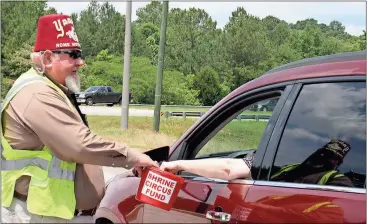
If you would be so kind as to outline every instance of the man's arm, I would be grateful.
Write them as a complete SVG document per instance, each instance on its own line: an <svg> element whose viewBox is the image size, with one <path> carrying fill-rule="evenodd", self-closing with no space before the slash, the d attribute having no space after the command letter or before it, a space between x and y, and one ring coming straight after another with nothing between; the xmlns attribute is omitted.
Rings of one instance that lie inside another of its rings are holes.
<svg viewBox="0 0 367 224"><path fill-rule="evenodd" d="M54 90L47 86L41 88L50 88L46 91L42 91L38 93L34 93L32 98L23 114L24 118L24 123L40 138L42 142L54 152L57 157L63 160L77 163L130 168L134 166L138 161L142 154L130 148L126 145L106 140L92 133L88 127L84 125L79 115L76 111L71 111L68 105L62 97Z"/></svg>

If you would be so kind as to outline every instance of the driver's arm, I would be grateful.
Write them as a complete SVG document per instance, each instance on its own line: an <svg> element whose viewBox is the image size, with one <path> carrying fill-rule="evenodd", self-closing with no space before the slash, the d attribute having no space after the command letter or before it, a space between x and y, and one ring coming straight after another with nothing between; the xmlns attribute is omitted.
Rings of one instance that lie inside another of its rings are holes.
<svg viewBox="0 0 367 224"><path fill-rule="evenodd" d="M251 178L250 166L246 164L249 164L243 159L219 158L211 158L207 159L187 160L180 160L169 162L163 162L160 169L170 172L175 173L182 170L188 172L201 176L208 178L215 178L225 180L231 180L243 178Z"/></svg>

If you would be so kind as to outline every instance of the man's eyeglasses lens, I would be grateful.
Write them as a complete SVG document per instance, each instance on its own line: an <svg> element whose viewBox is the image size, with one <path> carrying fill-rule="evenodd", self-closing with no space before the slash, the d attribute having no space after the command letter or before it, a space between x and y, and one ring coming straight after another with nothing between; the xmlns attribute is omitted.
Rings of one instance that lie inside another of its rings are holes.
<svg viewBox="0 0 367 224"><path fill-rule="evenodd" d="M65 53L63 54L68 54L71 58L76 59L81 58L82 56L82 55L81 51L75 50L71 50L69 51L65 50L61 50L59 51L51 51L54 53L61 54Z"/></svg>

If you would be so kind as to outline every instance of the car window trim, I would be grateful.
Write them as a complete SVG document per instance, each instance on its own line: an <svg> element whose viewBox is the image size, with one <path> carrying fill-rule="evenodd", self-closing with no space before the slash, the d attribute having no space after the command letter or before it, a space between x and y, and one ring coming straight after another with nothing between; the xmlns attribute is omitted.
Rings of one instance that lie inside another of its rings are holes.
<svg viewBox="0 0 367 224"><path fill-rule="evenodd" d="M183 159L185 159L188 154L191 154L188 152L188 148L187 146L189 145L188 140L192 138L192 135L198 131L206 126L207 126L208 120L210 120L217 116L220 111L213 111L205 117L201 124L197 125L186 137L185 139L181 140L181 141L174 151L170 154L169 159L169 161L173 161ZM258 94L259 93L277 89L283 89L283 91L289 86L293 85L294 81L284 81L286 82L282 82L265 86L254 89L240 94L234 97L230 100L228 102L224 103L222 107L247 97Z"/></svg>
<svg viewBox="0 0 367 224"><path fill-rule="evenodd" d="M364 188L346 187L327 185L296 183L283 182L269 181L254 180L244 179L237 179L229 181L215 178L207 178L199 176L193 176L187 175L189 176L181 176L187 180L196 181L204 183L206 182L220 184L240 184L258 186L277 187L297 189L315 190L332 191L350 193L362 194L366 194L366 189Z"/></svg>
<svg viewBox="0 0 367 224"><path fill-rule="evenodd" d="M283 94L284 90L271 90L252 95L246 97L242 97L239 99L233 102L228 102L221 107L226 109L221 113L217 113L217 115L214 119L222 118L220 117L225 115L222 113L230 110L233 108L242 104L246 105L248 101L250 106L251 104L250 102L254 101L256 102L261 101L262 98L270 98L273 96L277 96L281 97ZM189 149L188 158L185 159L194 159L194 157L202 148L207 142L211 140L213 136L214 136L224 127L236 117L236 114L240 113L242 110L240 109L235 112L229 117L223 120L217 121L219 124L215 126L215 128L211 130L209 134L207 134L205 138L200 140L200 144L199 142L194 149L190 150ZM207 123L207 125L199 131L202 133L207 129L208 129L210 125L214 124L214 121ZM194 136L194 140L196 140L198 134L201 134L197 133L195 138Z"/></svg>
<svg viewBox="0 0 367 224"><path fill-rule="evenodd" d="M255 182L255 180L247 179L241 179L229 180L231 181L215 178L208 178L200 176L194 176L196 175L190 176L192 175L188 175L186 176L180 176L182 177L186 180L196 181L205 182L210 182L210 183L214 182L218 184L240 184L253 185Z"/></svg>
<svg viewBox="0 0 367 224"><path fill-rule="evenodd" d="M269 180L272 166L277 150L279 143L290 113L301 89L302 84L297 84L293 85L292 89L289 94L284 104L281 112L278 117L277 122L276 122L272 133L269 139L268 144L264 152L261 164L258 169L259 173L255 176L257 180Z"/></svg>
<svg viewBox="0 0 367 224"><path fill-rule="evenodd" d="M366 189L364 188L346 187L327 185L308 184L300 183L280 182L272 181L268 181L256 180L253 185L260 186L278 187L287 188L302 189L317 190L334 191L350 193L365 194L366 194Z"/></svg>
<svg viewBox="0 0 367 224"><path fill-rule="evenodd" d="M259 177L261 170L261 166L263 162L263 160L266 154L266 150L268 146L277 124L283 113L282 113L285 103L287 102L290 95L293 89L295 88L294 85L287 85L278 101L278 104L273 112L263 133L256 151L256 156L251 168L251 175L255 180Z"/></svg>
<svg viewBox="0 0 367 224"><path fill-rule="evenodd" d="M297 84L299 83L302 84L313 84L329 82L349 82L362 81L366 81L366 75L349 75L351 76L346 75L346 76L327 77L317 78L306 79L298 80L297 80L293 83Z"/></svg>

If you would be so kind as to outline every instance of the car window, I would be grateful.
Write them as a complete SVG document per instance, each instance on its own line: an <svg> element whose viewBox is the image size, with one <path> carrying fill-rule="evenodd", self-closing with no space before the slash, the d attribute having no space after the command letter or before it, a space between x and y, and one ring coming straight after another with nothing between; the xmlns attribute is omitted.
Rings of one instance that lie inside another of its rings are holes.
<svg viewBox="0 0 367 224"><path fill-rule="evenodd" d="M231 120L208 141L200 150L195 157L196 158L223 156L223 152L225 154L239 152L244 152L244 150L253 149L257 148L269 119L280 96L275 97L277 98L273 98L259 101L242 109L235 118ZM240 157L244 155L240 153ZM222 152L222 155L218 154Z"/></svg>
<svg viewBox="0 0 367 224"><path fill-rule="evenodd" d="M271 172L270 179L274 181L291 182L314 184L323 184L339 186L348 186L361 188L365 187L366 167L365 159L366 155L366 91L365 82L346 82L344 83L329 83L304 85L294 105L287 122L280 142Z"/></svg>
<svg viewBox="0 0 367 224"><path fill-rule="evenodd" d="M93 92L97 90L99 88L97 87L90 87L85 91L88 92Z"/></svg>
<svg viewBox="0 0 367 224"><path fill-rule="evenodd" d="M107 87L107 91L109 92L113 92L112 91L111 87Z"/></svg>
<svg viewBox="0 0 367 224"><path fill-rule="evenodd" d="M106 91L105 87L100 87L99 92L106 92Z"/></svg>

